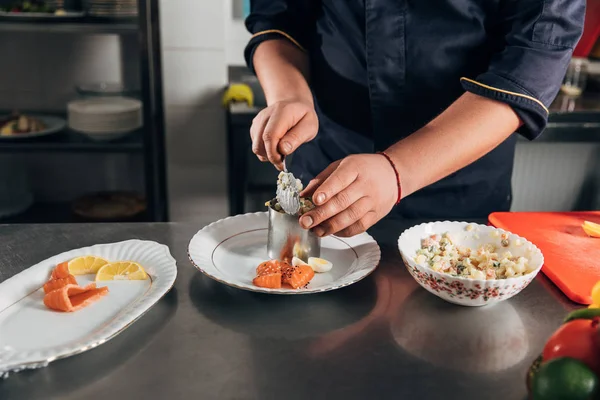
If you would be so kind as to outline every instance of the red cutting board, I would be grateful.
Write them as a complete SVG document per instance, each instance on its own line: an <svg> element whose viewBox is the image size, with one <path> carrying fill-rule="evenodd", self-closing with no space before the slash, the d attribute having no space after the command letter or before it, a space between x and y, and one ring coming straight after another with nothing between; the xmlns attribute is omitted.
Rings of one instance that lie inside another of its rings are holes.
<svg viewBox="0 0 600 400"><path fill-rule="evenodd" d="M588 212L502 212L489 214L489 223L494 226L506 230L523 237L535 244L541 250L544 257L544 265L541 271L550 279L572 300L581 304L592 304L591 291L595 283L600 280L600 238L589 237L583 230L581 226L585 220L600 224L600 211Z"/></svg>

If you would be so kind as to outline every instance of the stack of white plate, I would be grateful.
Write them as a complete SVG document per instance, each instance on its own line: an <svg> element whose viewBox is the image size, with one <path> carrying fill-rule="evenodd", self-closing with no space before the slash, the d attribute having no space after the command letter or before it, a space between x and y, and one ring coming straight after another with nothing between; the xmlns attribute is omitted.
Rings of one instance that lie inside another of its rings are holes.
<svg viewBox="0 0 600 400"><path fill-rule="evenodd" d="M72 101L68 104L68 118L69 128L85 134L95 140L110 140L121 137L129 133L138 129L142 126L142 105L141 101L135 99L124 97L102 97L98 98L91 98Z"/></svg>
<svg viewBox="0 0 600 400"><path fill-rule="evenodd" d="M93 16L102 17L136 17L138 14L137 0L88 0L88 13Z"/></svg>

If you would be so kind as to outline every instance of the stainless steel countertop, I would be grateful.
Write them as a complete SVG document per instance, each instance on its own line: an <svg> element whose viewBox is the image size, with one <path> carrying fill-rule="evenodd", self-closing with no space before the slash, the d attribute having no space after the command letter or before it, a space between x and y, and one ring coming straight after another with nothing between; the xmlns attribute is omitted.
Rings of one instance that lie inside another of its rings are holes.
<svg viewBox="0 0 600 400"><path fill-rule="evenodd" d="M205 277L190 265L186 251L190 238L202 226L189 224L10 225L0 226L0 282L49 256L74 248L134 238L154 240L168 245L178 262L179 273L175 286L155 307L119 336L91 351L52 363L46 368L14 374L0 383L0 400L60 399L64 400L149 399L401 399L525 399L525 372L549 336L559 325L566 312L574 306L541 275L523 292L509 301L485 308L468 308L450 305L420 288L402 265L395 243L402 230L421 221L386 220L371 230L383 250L382 263L376 272L362 282L334 292L308 296L275 296L255 294L227 287Z"/></svg>

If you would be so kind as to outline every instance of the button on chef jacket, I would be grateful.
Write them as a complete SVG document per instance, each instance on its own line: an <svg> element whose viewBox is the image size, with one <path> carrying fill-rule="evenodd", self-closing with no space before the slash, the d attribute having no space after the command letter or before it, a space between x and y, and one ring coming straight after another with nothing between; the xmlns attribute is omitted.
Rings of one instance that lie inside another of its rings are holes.
<svg viewBox="0 0 600 400"><path fill-rule="evenodd" d="M245 50L246 60L251 70L253 53L261 42L274 39L288 40L307 54L310 60L311 74L310 84L315 100L320 126L316 139L300 147L296 152L291 170L306 183L332 162L350 154L380 151L416 131L441 113L466 91L506 103L512 107L524 123L517 133L533 141L547 125L548 108L558 91L575 46L582 33L586 0L252 0L246 26L253 35ZM484 157L450 176L407 197L393 211L405 217L455 218L486 217L490 212L509 209L511 201L511 182L516 134ZM424 169L430 160L422 159Z"/></svg>

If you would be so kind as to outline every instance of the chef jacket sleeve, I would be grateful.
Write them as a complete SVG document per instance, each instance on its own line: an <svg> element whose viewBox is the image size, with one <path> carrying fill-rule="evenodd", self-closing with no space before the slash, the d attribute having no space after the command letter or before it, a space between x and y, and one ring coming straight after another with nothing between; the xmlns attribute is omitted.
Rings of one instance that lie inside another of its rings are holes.
<svg viewBox="0 0 600 400"><path fill-rule="evenodd" d="M248 31L253 35L245 49L245 59L250 69L254 72L253 59L254 52L260 43L267 40L278 39L286 39L303 51L307 48L310 34L314 31L315 13L317 0L251 0L251 8L250 13L245 22Z"/></svg>
<svg viewBox="0 0 600 400"><path fill-rule="evenodd" d="M462 77L461 82L464 89L473 93L509 104L522 120L523 125L518 132L532 141L545 129L548 118L548 108L558 92L571 58L573 50L580 38L583 30L585 7L585 0L505 0L500 3L500 31L503 36L503 47L493 55L487 71L475 77Z"/></svg>

